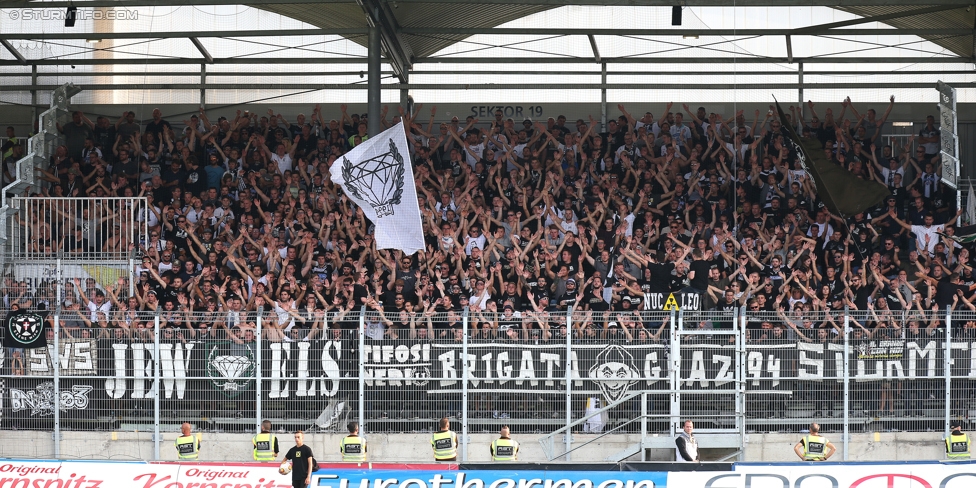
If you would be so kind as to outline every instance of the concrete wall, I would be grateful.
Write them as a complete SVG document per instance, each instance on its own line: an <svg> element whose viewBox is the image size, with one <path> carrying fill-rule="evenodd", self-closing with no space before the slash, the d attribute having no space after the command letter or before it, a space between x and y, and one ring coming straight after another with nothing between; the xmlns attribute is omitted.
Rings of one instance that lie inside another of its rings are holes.
<svg viewBox="0 0 976 488"><path fill-rule="evenodd" d="M879 432L850 435L849 460L857 461L943 460L943 446L940 433ZM60 459L77 459L152 460L155 455L151 432L63 432ZM371 461L426 462L432 460L428 433L410 434L373 434L369 436L369 455ZM5 430L0 436L0 458L54 458L54 446L51 432ZM796 461L792 448L802 434L748 434L745 461L762 462ZM245 461L251 459L250 434L204 433L201 461ZM605 437L572 453L572 462L603 462L606 457L639 442L639 434L619 434ZM307 433L305 440L320 461L338 461L339 434ZM547 462L539 442L541 435L517 435L516 439L521 443L520 460L528 462ZM471 434L468 461L489 461L488 445L496 437L491 434ZM160 459L176 460L173 442L177 433L164 433L160 449ZM673 449L656 449L649 452L649 460L673 460ZM294 445L291 433L277 433L282 452ZM839 449L837 460L843 460L843 440L840 434L825 433ZM575 447L595 437L586 434L574 434ZM703 459L716 459L717 451L704 450ZM556 453L564 452L562 436L556 438Z"/></svg>
<svg viewBox="0 0 976 488"><path fill-rule="evenodd" d="M548 117L564 115L572 121L592 115L598 119L601 112L600 103L502 103L486 105L477 101L469 103L438 104L437 121L449 121L453 114L463 119L470 114L480 119L484 127L492 117L493 109L501 108L519 122L526 117L543 121ZM114 123L123 110L134 110L143 124L149 121L152 110L157 107L162 111L164 118L171 122L178 131L182 125L182 121L197 113L200 106L196 103L176 104L89 104L75 103L72 108L84 111L94 122L96 115L106 115ZM297 104L264 102L256 104L222 105L211 108L207 115L215 122L219 115L233 119L237 110L251 110L265 115L268 108L273 108L293 123L300 112L309 115L313 108L312 104ZM912 122L924 125L926 115L938 115L934 103L915 103L900 101L894 106L885 130L886 134L917 133L921 126L913 130L893 126L890 122ZM28 134L32 126L32 106L5 106L2 124L14 126L18 135ZM768 108L769 102L755 103L704 103L708 111L723 114L728 117L737 109L744 109L749 125L753 123L754 111L759 108L764 115ZM657 116L664 107L664 103L647 103L628 100L612 101L608 103L608 117L614 118L620 115L616 107L618 103L625 103L630 113L639 114L651 109ZM957 106L959 123L976 122L976 104L960 102ZM858 102L857 106L861 112L874 107L881 115L889 103L885 100L877 102ZM841 97L835 102L818 102L816 109L822 120L825 111L828 106L839 114ZM322 107L324 119L337 118L340 112L338 104L323 103ZM365 104L349 104L349 113L365 113L367 109ZM542 112L542 117L530 114L530 106ZM421 119L425 124L429 113L427 105ZM676 101L675 110L680 110L681 101ZM687 102L695 107L703 104L696 102ZM934 88L923 93L936 94ZM475 101L479 99L478 95L471 95Z"/></svg>

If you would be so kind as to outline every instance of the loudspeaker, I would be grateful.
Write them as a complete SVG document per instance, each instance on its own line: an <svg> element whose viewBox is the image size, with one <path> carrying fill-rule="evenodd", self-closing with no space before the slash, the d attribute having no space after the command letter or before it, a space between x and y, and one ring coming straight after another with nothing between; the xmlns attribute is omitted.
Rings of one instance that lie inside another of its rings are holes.
<svg viewBox="0 0 976 488"><path fill-rule="evenodd" d="M682 23L682 6L673 6L672 11L672 26L680 26Z"/></svg>
<svg viewBox="0 0 976 488"><path fill-rule="evenodd" d="M66 11L65 22L65 27L74 27L76 21L77 7L71 6L72 7L67 7Z"/></svg>

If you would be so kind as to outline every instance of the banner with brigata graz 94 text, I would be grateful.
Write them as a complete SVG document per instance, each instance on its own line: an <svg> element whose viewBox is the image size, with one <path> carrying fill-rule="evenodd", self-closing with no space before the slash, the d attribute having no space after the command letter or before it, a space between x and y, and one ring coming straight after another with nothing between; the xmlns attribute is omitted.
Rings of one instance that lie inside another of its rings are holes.
<svg viewBox="0 0 976 488"><path fill-rule="evenodd" d="M3 376L0 387L4 419L52 420L56 397L63 419L85 418L117 408L152 408L155 388L153 376L158 373L162 410L200 409L217 402L254 402L260 374L260 394L266 408L288 408L322 412L329 403L353 400L358 396L360 342L348 334L329 339L289 342L248 343L220 341L169 340L159 343L105 339L65 339L44 349L24 350L23 369L14 372L9 358L2 358ZM666 392L670 388L669 365L671 345L656 340L576 341L568 351L564 339L516 342L472 341L465 352L460 341L366 340L363 352L365 386L374 398L397 398L414 402L437 401L459 396L466 376L468 393L522 393L557 397L565 394L567 378L571 380L573 395L600 396L611 402L633 391ZM835 342L772 341L761 338L746 342L743 376L748 391L788 394L801 382L841 382L844 375L845 345ZM934 338L864 340L851 343L848 357L852 381L869 382L892 380L917 381L912 389L934 388L944 373L946 342ZM738 360L732 336L696 336L681 343L680 386L683 390L732 389ZM976 341L954 341L951 350L952 377L976 380ZM60 357L59 393L55 395L52 356Z"/></svg>

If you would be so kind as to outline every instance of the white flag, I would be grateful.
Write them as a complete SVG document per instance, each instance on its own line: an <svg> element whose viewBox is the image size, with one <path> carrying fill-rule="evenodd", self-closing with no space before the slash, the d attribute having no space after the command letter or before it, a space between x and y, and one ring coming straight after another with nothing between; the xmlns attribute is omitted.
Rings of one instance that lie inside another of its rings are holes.
<svg viewBox="0 0 976 488"><path fill-rule="evenodd" d="M332 181L340 186L349 198L362 208L363 212L375 225L375 237L377 249L399 249L410 255L425 248L421 217L409 153L409 147L402 122L378 135L372 136L335 161L330 169Z"/></svg>

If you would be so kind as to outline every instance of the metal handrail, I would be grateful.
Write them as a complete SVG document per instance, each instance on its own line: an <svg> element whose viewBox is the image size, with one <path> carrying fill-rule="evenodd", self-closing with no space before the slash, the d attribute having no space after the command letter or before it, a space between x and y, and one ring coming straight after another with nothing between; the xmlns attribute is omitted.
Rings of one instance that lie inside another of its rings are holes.
<svg viewBox="0 0 976 488"><path fill-rule="evenodd" d="M553 444L553 440L557 435L574 427L583 424L591 418L619 405L638 396L646 397L647 392L628 392L624 396L585 416L561 428L554 431L540 439L539 441L547 457L550 461L554 459L553 452L554 448ZM576 449L567 450L563 455L567 454ZM601 437L606 434L601 434Z"/></svg>

